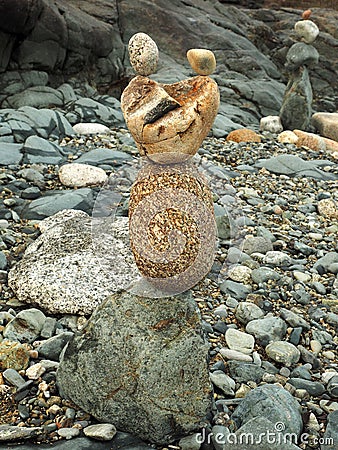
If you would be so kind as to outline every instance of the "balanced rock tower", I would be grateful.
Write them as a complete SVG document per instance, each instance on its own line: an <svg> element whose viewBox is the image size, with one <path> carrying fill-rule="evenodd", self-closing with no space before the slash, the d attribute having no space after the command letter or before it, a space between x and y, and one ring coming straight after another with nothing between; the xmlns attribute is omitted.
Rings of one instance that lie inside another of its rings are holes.
<svg viewBox="0 0 338 450"><path fill-rule="evenodd" d="M295 25L295 31L300 41L292 45L287 53L285 66L289 72L289 80L286 89L280 112L280 116L282 123L284 129L289 130L297 129L306 130L310 122L312 111L313 94L309 74L309 69L318 63L319 57L318 51L312 44L319 34L319 30L316 24L309 19L312 11L309 10L303 13L304 20L298 21Z"/></svg>
<svg viewBox="0 0 338 450"><path fill-rule="evenodd" d="M214 260L216 233L212 196L206 180L194 165L192 159L209 130L217 113L219 98L217 85L208 75L212 73L216 64L213 53L204 49L193 49L188 52L188 60L198 75L171 85L157 83L147 77L156 70L158 51L155 43L147 34L139 33L131 38L129 45L130 60L136 74L123 93L121 104L127 125L135 140L143 160L143 165L131 190L129 209L129 230L131 246L136 263L146 283L153 287L155 294L150 296L130 289L118 292L106 300L96 309L84 328L69 344L61 360L57 375L57 382L62 393L85 411L93 415L98 421L113 423L118 430L129 432L155 444L167 444L199 429L207 423L213 396L207 364L209 345L205 338L198 308L189 290L208 273Z"/></svg>

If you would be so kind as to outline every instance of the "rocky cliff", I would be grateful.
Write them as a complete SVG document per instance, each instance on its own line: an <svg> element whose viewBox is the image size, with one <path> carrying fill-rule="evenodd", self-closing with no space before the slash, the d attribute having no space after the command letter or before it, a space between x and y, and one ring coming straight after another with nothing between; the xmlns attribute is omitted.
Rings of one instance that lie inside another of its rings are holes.
<svg viewBox="0 0 338 450"><path fill-rule="evenodd" d="M159 73L154 77L165 82L171 82L190 75L191 70L186 59L186 51L190 48L211 48L216 55L218 66L214 77L220 87L221 105L217 123L220 129L235 123L248 126L257 124L261 116L278 113L287 80L284 65L286 52L294 40L293 25L300 17L301 11L287 8L258 8L263 2L255 3L255 9L246 9L252 2L239 2L240 7L233 6L235 2L220 2L216 0L156 0L94 0L1 0L0 5L0 103L2 107L11 106L11 97L33 86L56 87L66 81L76 86L84 86L86 82L100 91L119 96L121 90L132 75L125 51L129 38L137 31L148 33L158 44L160 51ZM335 111L338 103L338 62L337 11L326 9L314 9L312 18L322 31L315 44L320 55L320 64L311 72L316 110Z"/></svg>

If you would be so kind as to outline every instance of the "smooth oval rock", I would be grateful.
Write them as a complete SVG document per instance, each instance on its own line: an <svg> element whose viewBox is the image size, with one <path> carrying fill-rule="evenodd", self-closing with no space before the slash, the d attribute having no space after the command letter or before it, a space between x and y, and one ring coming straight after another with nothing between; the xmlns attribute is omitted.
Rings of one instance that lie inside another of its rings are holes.
<svg viewBox="0 0 338 450"><path fill-rule="evenodd" d="M108 178L108 176L104 170L98 167L93 166L85 164L77 163L73 163L69 164L66 164L61 167L58 174L60 180L62 184L68 187L85 187L89 186L100 185L104 183Z"/></svg>
<svg viewBox="0 0 338 450"><path fill-rule="evenodd" d="M84 135L97 134L110 134L110 129L106 126L102 124L98 123L90 123L82 122L73 125L73 129L76 134Z"/></svg>
<svg viewBox="0 0 338 450"><path fill-rule="evenodd" d="M313 21L309 20L301 20L296 23L294 27L297 34L301 39L304 43L310 44L315 41L319 33L319 30L317 26Z"/></svg>
<svg viewBox="0 0 338 450"><path fill-rule="evenodd" d="M212 51L205 49L190 49L187 53L187 58L192 69L199 75L208 75L212 74L215 70L216 66L216 61L214 53Z"/></svg>
<svg viewBox="0 0 338 450"><path fill-rule="evenodd" d="M158 61L158 48L156 44L150 36L144 33L137 33L132 36L128 43L128 47L130 62L133 68L138 75L147 76L151 74L156 72Z"/></svg>
<svg viewBox="0 0 338 450"><path fill-rule="evenodd" d="M290 366L298 362L300 357L300 351L292 344L288 342L284 341L276 341L269 344L265 349L268 356L275 361L287 365L285 366Z"/></svg>

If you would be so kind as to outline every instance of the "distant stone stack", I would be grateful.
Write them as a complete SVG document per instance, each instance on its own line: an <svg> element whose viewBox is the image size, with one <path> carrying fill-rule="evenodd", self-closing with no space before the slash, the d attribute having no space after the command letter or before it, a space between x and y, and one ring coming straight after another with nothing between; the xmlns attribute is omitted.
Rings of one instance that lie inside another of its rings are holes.
<svg viewBox="0 0 338 450"><path fill-rule="evenodd" d="M319 59L319 55L316 49L312 44L319 34L319 30L316 24L309 19L312 11L308 10L302 14L303 20L297 22L294 27L300 41L292 45L287 54L285 65L290 74L281 109L280 116L284 129L297 129L306 130L310 122L312 111L313 94L309 74L309 69L317 64Z"/></svg>

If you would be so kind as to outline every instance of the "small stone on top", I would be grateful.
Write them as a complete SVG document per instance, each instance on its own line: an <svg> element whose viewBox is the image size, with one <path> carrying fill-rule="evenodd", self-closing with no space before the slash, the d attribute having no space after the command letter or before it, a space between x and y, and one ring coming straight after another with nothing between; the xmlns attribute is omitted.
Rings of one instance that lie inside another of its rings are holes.
<svg viewBox="0 0 338 450"><path fill-rule="evenodd" d="M155 42L151 38L150 36L144 33L138 33L133 35L129 41L128 47L130 62L137 75L147 76L151 74L156 72L158 60L158 48Z"/></svg>
<svg viewBox="0 0 338 450"><path fill-rule="evenodd" d="M309 19L312 13L312 10L310 9L305 10L302 14L302 19L307 20Z"/></svg>
<svg viewBox="0 0 338 450"><path fill-rule="evenodd" d="M190 49L187 53L187 58L192 69L199 75L209 75L213 73L216 67L216 60L213 52L209 50L205 49Z"/></svg>

